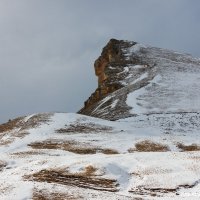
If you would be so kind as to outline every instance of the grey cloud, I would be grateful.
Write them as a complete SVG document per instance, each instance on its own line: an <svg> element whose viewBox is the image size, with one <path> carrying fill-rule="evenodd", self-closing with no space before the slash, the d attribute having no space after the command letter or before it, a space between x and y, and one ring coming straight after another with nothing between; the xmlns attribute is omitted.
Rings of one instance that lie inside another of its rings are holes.
<svg viewBox="0 0 200 200"><path fill-rule="evenodd" d="M155 0L114 0L83 0L85 1L77 0L20 0L16 1L12 0L0 0L0 71L0 122L22 115L38 112L58 111L65 112L75 112L82 107L84 101L97 86L96 78L93 71L93 64L95 59L100 55L102 47L107 43L110 38L114 38L131 40L160 47L172 49L193 54L195 56L200 56L200 52L199 48L200 44L199 10L200 2L197 0L169 0L165 1Z"/></svg>

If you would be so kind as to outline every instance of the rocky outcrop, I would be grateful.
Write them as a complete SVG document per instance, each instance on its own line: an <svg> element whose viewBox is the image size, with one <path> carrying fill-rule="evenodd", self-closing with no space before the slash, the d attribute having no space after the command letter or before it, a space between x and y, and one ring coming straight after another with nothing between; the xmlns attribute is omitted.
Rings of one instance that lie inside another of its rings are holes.
<svg viewBox="0 0 200 200"><path fill-rule="evenodd" d="M109 94L123 87L123 85L119 82L125 77L121 77L120 74L122 68L118 68L117 66L128 64L123 55L122 48L131 46L134 43L128 43L122 40L111 39L108 43L103 49L100 57L96 60L94 64L95 74L98 78L98 88L91 95L84 103L84 107L78 112L83 113L84 113L84 111Z"/></svg>
<svg viewBox="0 0 200 200"><path fill-rule="evenodd" d="M184 54L169 50L149 46L130 41L111 39L105 47L104 47L100 57L96 60L94 65L95 69L95 73L98 77L98 87L85 103L84 107L78 113L111 120L121 119L140 114L164 113L199 112L200 104L200 89L198 85L200 84L200 59L195 58L188 54Z"/></svg>

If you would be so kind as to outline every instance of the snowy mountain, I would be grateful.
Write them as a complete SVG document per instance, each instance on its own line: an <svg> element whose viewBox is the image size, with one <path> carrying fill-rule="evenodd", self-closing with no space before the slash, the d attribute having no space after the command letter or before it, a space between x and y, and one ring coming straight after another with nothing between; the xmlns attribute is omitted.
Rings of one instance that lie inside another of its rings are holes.
<svg viewBox="0 0 200 200"><path fill-rule="evenodd" d="M189 112L198 113L200 110L200 58L194 58L187 54L182 54L164 49L157 48L139 44L134 42L112 39L103 50L101 55L95 63L95 68L100 68L102 73L96 73L100 80L99 83L99 87L89 99L90 104L85 106L80 112L80 113L105 119L115 120L140 114L167 113L182 113ZM114 87L117 83L118 85L114 92L109 88ZM96 98L100 89L102 94L100 98ZM103 80L101 80L102 74L105 74Z"/></svg>
<svg viewBox="0 0 200 200"><path fill-rule="evenodd" d="M78 112L82 114L68 113L41 113L15 119L0 125L0 200L23 200L27 199L40 200L88 200L92 199L119 200L145 199L160 200L175 199L179 200L200 199L200 119L199 103L200 59L192 58L190 55L142 45L137 43L112 39L103 50L101 55L95 62L95 72L98 77L98 88L85 103L84 107Z"/></svg>

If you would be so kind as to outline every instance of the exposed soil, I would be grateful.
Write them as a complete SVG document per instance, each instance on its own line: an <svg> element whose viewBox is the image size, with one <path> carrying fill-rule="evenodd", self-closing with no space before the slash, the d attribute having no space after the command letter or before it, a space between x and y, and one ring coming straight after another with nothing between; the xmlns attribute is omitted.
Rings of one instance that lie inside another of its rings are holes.
<svg viewBox="0 0 200 200"><path fill-rule="evenodd" d="M42 170L38 172L31 175L28 175L24 177L27 180L31 180L41 182L56 183L64 185L76 186L78 187L91 189L103 191L116 192L118 191L118 187L117 189L118 184L116 180L109 179L103 178L98 178L94 176L87 176L79 174L73 174L68 172L64 172L59 170L54 170L48 169L50 170Z"/></svg>
<svg viewBox="0 0 200 200"><path fill-rule="evenodd" d="M79 123L75 124L72 124L66 127L67 128L62 128L57 130L58 133L89 133L93 132L97 133L102 132L109 132L113 129L112 128L108 126L104 126L98 125L91 123Z"/></svg>
<svg viewBox="0 0 200 200"><path fill-rule="evenodd" d="M142 152L164 152L169 151L169 147L166 145L154 142L148 140L144 140L144 141L139 142L135 144L135 148L131 148L127 151L130 153L137 151Z"/></svg>
<svg viewBox="0 0 200 200"><path fill-rule="evenodd" d="M104 149L97 147L91 146L90 144L86 143L80 143L72 140L68 141L58 140L47 140L40 142L35 142L27 145L35 149L59 149L75 153L80 154L94 154L98 153L111 154L115 154L119 153L115 150L111 149Z"/></svg>
<svg viewBox="0 0 200 200"><path fill-rule="evenodd" d="M200 151L200 146L196 144L186 145L185 145L181 143L177 143L177 147L182 151Z"/></svg>

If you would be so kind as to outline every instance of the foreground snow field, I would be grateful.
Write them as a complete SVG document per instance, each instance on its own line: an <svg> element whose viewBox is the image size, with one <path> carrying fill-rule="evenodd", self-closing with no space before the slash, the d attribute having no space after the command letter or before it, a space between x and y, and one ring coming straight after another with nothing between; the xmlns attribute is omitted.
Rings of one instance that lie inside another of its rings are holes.
<svg viewBox="0 0 200 200"><path fill-rule="evenodd" d="M113 122L85 116L77 114L63 113L49 113L37 114L20 118L16 120L0 126L0 199L4 200L41 199L136 199L200 199L200 136L199 132L200 126L200 114L197 112L193 112L185 113L179 113L139 115L134 117L123 119Z"/></svg>

